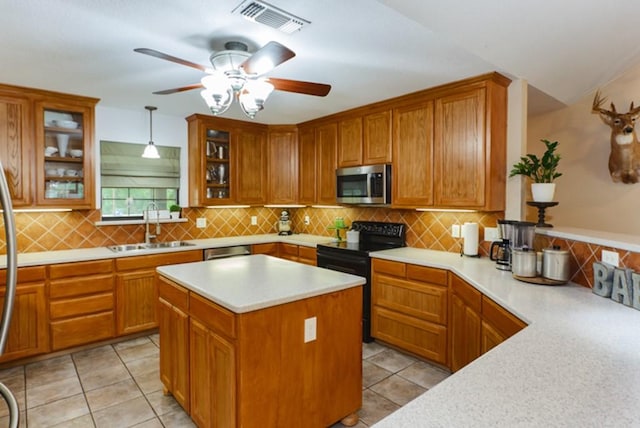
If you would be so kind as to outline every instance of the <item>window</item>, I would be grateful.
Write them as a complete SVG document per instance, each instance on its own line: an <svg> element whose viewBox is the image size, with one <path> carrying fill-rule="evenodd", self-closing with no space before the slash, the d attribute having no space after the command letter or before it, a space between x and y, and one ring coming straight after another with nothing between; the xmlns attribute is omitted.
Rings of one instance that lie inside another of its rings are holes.
<svg viewBox="0 0 640 428"><path fill-rule="evenodd" d="M141 157L146 144L136 144L106 141L100 141L101 159L101 196L102 216L103 220L112 220L126 218L142 218L144 212L151 202L155 203L158 209L167 209L170 205L178 203L180 174L180 147L157 146L161 159L145 159Z"/></svg>

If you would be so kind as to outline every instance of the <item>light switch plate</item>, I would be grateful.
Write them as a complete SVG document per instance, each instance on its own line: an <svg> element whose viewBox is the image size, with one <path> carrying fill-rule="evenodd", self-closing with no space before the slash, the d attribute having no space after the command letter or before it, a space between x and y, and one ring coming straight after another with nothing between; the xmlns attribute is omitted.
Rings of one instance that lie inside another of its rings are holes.
<svg viewBox="0 0 640 428"><path fill-rule="evenodd" d="M257 216L251 216L251 225L256 226L258 224L257 220Z"/></svg>
<svg viewBox="0 0 640 428"><path fill-rule="evenodd" d="M316 340L317 320L318 319L315 317L305 319L304 324L304 344Z"/></svg>
<svg viewBox="0 0 640 428"><path fill-rule="evenodd" d="M197 218L196 221L196 227L199 228L205 228L206 226L206 218Z"/></svg>
<svg viewBox="0 0 640 428"><path fill-rule="evenodd" d="M310 219L309 215L305 215L304 218L304 223L305 225L309 225L310 223Z"/></svg>
<svg viewBox="0 0 640 428"><path fill-rule="evenodd" d="M460 225L452 225L451 228L451 236L455 238L459 238L460 236Z"/></svg>
<svg viewBox="0 0 640 428"><path fill-rule="evenodd" d="M602 250L602 262L605 263L618 267L619 265L619 255L617 252L613 251Z"/></svg>
<svg viewBox="0 0 640 428"><path fill-rule="evenodd" d="M484 240L487 241L497 241L499 238L499 229L496 227L485 227L484 230Z"/></svg>

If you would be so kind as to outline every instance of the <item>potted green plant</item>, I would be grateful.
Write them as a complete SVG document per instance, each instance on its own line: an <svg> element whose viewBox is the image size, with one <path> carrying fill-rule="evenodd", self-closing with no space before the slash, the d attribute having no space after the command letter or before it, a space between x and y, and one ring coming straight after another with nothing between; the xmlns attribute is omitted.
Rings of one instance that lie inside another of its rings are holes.
<svg viewBox="0 0 640 428"><path fill-rule="evenodd" d="M555 189L555 185L554 180L562 175L557 169L561 155L554 153L559 143L557 141L551 142L545 139L540 140L545 144L546 150L541 159L533 154L528 154L520 158L520 162L514 164L509 177L517 175L522 175L528 177L533 181L531 189L534 201L539 202L552 202Z"/></svg>
<svg viewBox="0 0 640 428"><path fill-rule="evenodd" d="M178 205L174 204L169 207L170 215L172 219L177 219L180 217L180 213L182 208Z"/></svg>

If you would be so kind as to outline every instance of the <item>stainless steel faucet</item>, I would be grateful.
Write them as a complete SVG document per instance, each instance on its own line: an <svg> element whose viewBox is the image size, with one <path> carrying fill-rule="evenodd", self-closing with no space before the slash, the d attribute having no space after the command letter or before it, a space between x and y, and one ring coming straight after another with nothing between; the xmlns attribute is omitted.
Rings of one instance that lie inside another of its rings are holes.
<svg viewBox="0 0 640 428"><path fill-rule="evenodd" d="M145 233L145 243L148 244L150 243L151 239L156 239L160 233L159 210L155 202L150 202L147 207L146 210ZM149 208L153 206L156 212L156 229L155 234L150 234L149 227Z"/></svg>

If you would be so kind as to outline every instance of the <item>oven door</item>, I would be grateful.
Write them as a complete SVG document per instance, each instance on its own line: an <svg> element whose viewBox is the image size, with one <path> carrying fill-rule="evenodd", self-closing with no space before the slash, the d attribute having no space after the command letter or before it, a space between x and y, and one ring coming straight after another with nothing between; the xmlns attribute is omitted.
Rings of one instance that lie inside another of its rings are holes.
<svg viewBox="0 0 640 428"><path fill-rule="evenodd" d="M371 282L370 273L371 265L369 255L357 254L347 249L340 249L318 245L317 248L317 266L323 268L364 277L367 281L363 286L362 293L363 297L362 314L363 318L362 325L363 342L369 342L373 341L371 334Z"/></svg>

